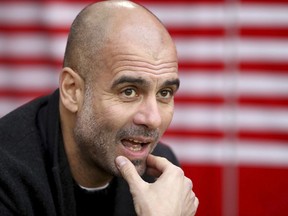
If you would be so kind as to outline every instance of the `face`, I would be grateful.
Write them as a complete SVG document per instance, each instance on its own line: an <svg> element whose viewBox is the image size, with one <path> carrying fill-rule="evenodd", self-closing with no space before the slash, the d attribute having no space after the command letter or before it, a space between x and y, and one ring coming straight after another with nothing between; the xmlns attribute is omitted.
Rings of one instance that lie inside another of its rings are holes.
<svg viewBox="0 0 288 216"><path fill-rule="evenodd" d="M172 120L174 105L174 95L178 89L179 83L177 72L177 58L174 51L165 50L157 54L158 58L143 49L134 49L132 46L126 47L121 46L113 49L106 61L104 70L98 74L93 83L87 86L83 106L79 112L77 117L75 131L75 139L87 163L88 163L96 168L113 175L120 175L115 165L115 158L120 155L125 156L133 162L139 174L143 174L146 168L146 159L148 155L155 147L160 138L167 128ZM126 50L124 54L122 50Z"/></svg>

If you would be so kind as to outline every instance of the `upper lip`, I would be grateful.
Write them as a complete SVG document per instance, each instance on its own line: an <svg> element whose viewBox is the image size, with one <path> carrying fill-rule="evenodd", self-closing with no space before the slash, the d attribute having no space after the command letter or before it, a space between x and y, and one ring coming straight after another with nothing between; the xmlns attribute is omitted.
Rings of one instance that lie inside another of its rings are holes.
<svg viewBox="0 0 288 216"><path fill-rule="evenodd" d="M124 140L126 140L141 144L148 144L154 141L154 139L149 137L128 137L123 139Z"/></svg>

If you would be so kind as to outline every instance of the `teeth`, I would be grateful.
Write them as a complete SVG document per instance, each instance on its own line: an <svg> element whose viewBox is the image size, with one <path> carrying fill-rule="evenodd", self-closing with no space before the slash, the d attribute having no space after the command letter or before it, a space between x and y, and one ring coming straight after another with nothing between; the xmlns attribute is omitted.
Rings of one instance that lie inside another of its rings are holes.
<svg viewBox="0 0 288 216"><path fill-rule="evenodd" d="M136 145L129 147L129 149L136 152L136 151L140 151L142 149L141 145Z"/></svg>
<svg viewBox="0 0 288 216"><path fill-rule="evenodd" d="M142 141L131 138L129 140L128 138L125 142L125 140L123 141L123 145L130 150L135 152L140 151L144 148L142 147L147 144L148 143L146 143Z"/></svg>
<svg viewBox="0 0 288 216"><path fill-rule="evenodd" d="M129 141L137 143L143 143L139 141L138 140L130 139L129 139Z"/></svg>

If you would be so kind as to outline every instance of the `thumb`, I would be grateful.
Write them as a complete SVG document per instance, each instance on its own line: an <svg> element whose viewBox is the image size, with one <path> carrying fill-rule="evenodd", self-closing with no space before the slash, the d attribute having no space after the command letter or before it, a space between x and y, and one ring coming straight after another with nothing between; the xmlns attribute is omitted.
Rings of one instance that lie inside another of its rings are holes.
<svg viewBox="0 0 288 216"><path fill-rule="evenodd" d="M129 186L131 191L135 191L135 189L139 188L144 182L138 173L135 167L130 160L123 156L118 156L115 160L116 165L120 172L122 176L127 182Z"/></svg>

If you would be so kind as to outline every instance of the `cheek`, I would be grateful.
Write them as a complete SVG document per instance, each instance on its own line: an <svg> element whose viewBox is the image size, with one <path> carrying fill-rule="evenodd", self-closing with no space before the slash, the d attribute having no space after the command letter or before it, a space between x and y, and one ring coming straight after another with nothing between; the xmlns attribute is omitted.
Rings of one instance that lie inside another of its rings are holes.
<svg viewBox="0 0 288 216"><path fill-rule="evenodd" d="M125 125L131 118L131 116L132 110L127 106L120 104L106 103L108 104L103 104L101 111L98 116L100 119L100 121L105 121L105 122L109 121L109 124L114 127L121 127Z"/></svg>
<svg viewBox="0 0 288 216"><path fill-rule="evenodd" d="M164 131L168 128L173 118L174 111L174 107L173 106L169 106L167 107L166 107L162 109L160 109L161 116L162 120L162 126Z"/></svg>

